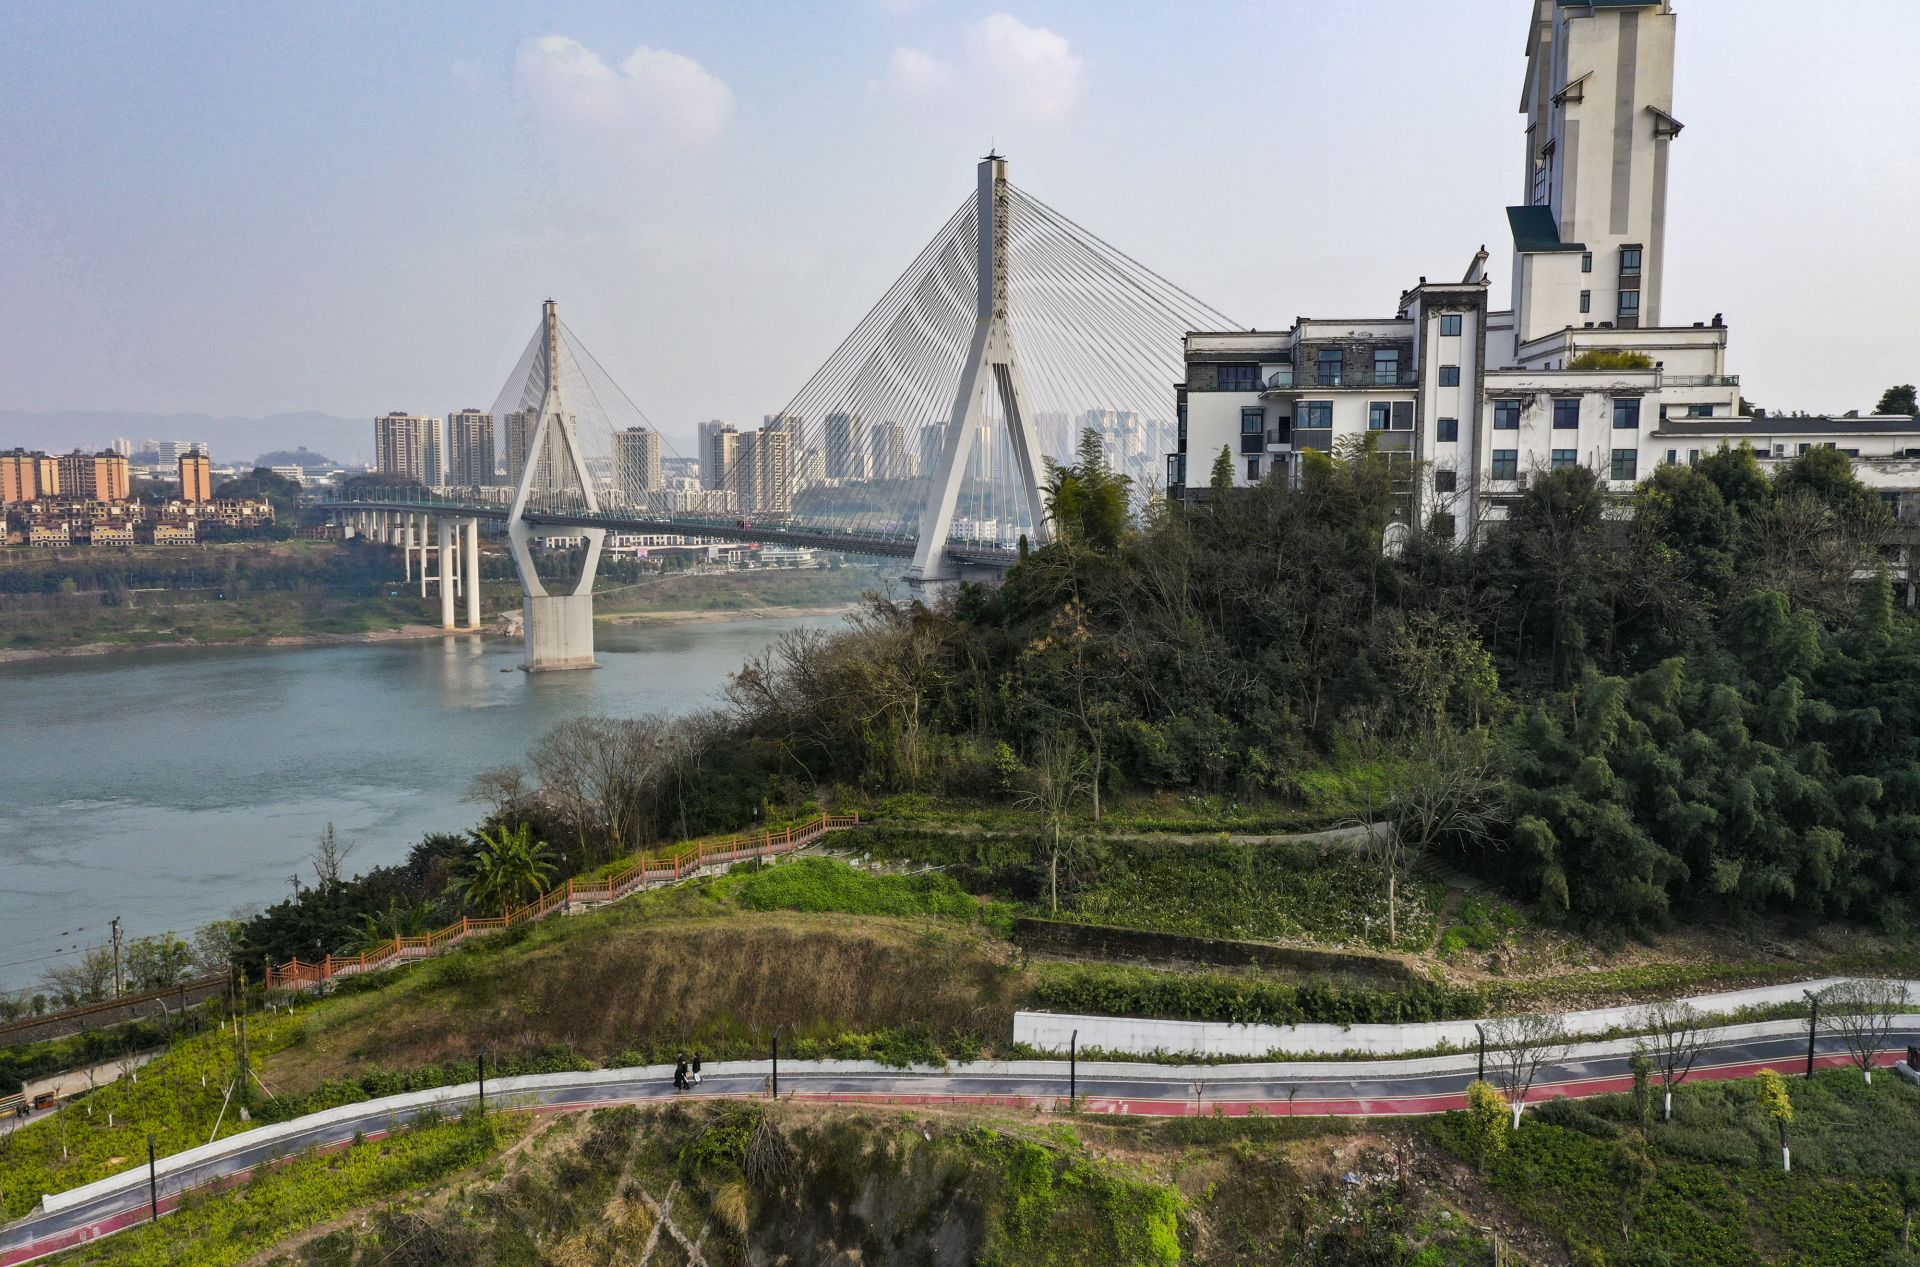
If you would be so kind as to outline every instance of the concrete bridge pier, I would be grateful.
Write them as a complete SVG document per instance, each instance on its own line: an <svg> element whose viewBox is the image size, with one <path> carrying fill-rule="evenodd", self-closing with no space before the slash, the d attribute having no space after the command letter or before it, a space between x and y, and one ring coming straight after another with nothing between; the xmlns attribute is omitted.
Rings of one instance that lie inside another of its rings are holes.
<svg viewBox="0 0 1920 1267"><path fill-rule="evenodd" d="M463 544L462 555L465 566L466 623L468 628L477 631L481 628L480 577L480 555L478 543L479 519L468 518L463 521Z"/></svg>
<svg viewBox="0 0 1920 1267"><path fill-rule="evenodd" d="M455 577L453 553L453 521L443 516L435 521L439 562L439 591L442 629L450 631L455 630Z"/></svg>

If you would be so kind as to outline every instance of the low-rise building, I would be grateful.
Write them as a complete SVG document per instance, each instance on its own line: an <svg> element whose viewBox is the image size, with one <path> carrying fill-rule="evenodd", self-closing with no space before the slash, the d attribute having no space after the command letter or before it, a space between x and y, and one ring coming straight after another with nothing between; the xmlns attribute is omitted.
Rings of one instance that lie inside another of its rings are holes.
<svg viewBox="0 0 1920 1267"><path fill-rule="evenodd" d="M65 547L73 544L72 524L68 521L62 520L41 520L30 523L27 529L27 541L31 547Z"/></svg>
<svg viewBox="0 0 1920 1267"><path fill-rule="evenodd" d="M197 538L196 525L192 519L154 520L145 535L145 539L151 544L158 546L190 545L195 543Z"/></svg>
<svg viewBox="0 0 1920 1267"><path fill-rule="evenodd" d="M134 545L136 536L133 522L128 519L94 521L86 525L84 530L88 544L98 547L105 546Z"/></svg>

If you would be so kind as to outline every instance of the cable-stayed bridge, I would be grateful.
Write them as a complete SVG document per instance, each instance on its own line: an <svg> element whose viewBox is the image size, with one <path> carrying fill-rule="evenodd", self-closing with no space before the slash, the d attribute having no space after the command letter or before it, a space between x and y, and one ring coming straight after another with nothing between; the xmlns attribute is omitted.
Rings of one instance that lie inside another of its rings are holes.
<svg viewBox="0 0 1920 1267"><path fill-rule="evenodd" d="M1110 466L1130 477L1141 496L1155 488L1161 455L1175 448L1174 384L1182 375L1182 336L1188 330L1236 328L1231 320L1008 181L1006 160L992 154L980 163L977 188L791 400L755 427L702 423L696 453L678 455L560 318L552 300L494 405L514 483L511 489L439 489L407 498L385 493L332 504L335 517L407 550L409 577L418 548L424 592L430 549L438 548L443 624L453 628L455 594L464 586L469 624L478 624L477 523L503 520L525 594L526 669L592 665L591 589L606 532L662 534L800 545L907 560L905 578L916 594L931 596L965 578L1005 570L1025 543L1048 542L1043 483L1048 462L1070 463L1085 431L1099 435ZM584 567L568 593L550 593L532 566L536 539L585 538ZM663 475L667 457L696 458L699 487L678 486Z"/></svg>

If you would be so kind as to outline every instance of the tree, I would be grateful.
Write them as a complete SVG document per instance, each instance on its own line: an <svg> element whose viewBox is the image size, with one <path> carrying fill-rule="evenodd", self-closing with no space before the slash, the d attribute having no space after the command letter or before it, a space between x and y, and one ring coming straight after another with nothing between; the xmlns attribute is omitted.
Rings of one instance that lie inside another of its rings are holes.
<svg viewBox="0 0 1920 1267"><path fill-rule="evenodd" d="M1910 416L1920 415L1920 401L1916 397L1916 388L1914 383L1890 387L1884 392L1873 412L1879 415L1899 415Z"/></svg>
<svg viewBox="0 0 1920 1267"><path fill-rule="evenodd" d="M543 802L557 810L571 827L587 861L605 861L633 849L650 830L654 805L670 760L671 724L658 714L635 718L573 717L556 725L542 737L529 758L540 783Z"/></svg>
<svg viewBox="0 0 1920 1267"><path fill-rule="evenodd" d="M66 959L47 969L42 976L42 983L63 1007L104 1001L108 996L115 976L115 964L113 950L107 946L96 946L83 949L77 958Z"/></svg>
<svg viewBox="0 0 1920 1267"><path fill-rule="evenodd" d="M1652 1058L1660 1073L1664 1088L1663 1121L1672 1121L1673 1089L1688 1076L1704 1050L1705 1038L1702 1015L1686 1001L1665 1001L1648 1006L1644 1014L1644 1023L1649 1032Z"/></svg>
<svg viewBox="0 0 1920 1267"><path fill-rule="evenodd" d="M1790 1170L1790 1155L1787 1145L1787 1128L1795 1115L1787 1082L1773 1069L1761 1069L1756 1078L1756 1095L1763 1114L1777 1126L1781 1147L1783 1170Z"/></svg>
<svg viewBox="0 0 1920 1267"><path fill-rule="evenodd" d="M1477 1080L1469 1084L1466 1093L1465 1116L1468 1137L1478 1172L1484 1174L1489 1163L1504 1153L1508 1144L1508 1104L1497 1089L1485 1081Z"/></svg>
<svg viewBox="0 0 1920 1267"><path fill-rule="evenodd" d="M503 817L523 809L534 795L534 790L529 786L526 771L520 765L510 765L482 771L471 779L463 799L485 806L489 817Z"/></svg>
<svg viewBox="0 0 1920 1267"><path fill-rule="evenodd" d="M399 938L421 936L429 931L433 920L433 907L427 903L402 904L396 900L391 898L383 911L363 913L350 941L343 948L344 954L372 953Z"/></svg>
<svg viewBox="0 0 1920 1267"><path fill-rule="evenodd" d="M125 976L131 990L142 992L166 988L183 981L194 966L194 948L183 939L170 932L165 934L135 939L125 949Z"/></svg>
<svg viewBox="0 0 1920 1267"><path fill-rule="evenodd" d="M1645 353L1616 349L1594 348L1580 353L1568 361L1566 368L1570 371L1638 371L1651 370L1655 368L1652 358Z"/></svg>
<svg viewBox="0 0 1920 1267"><path fill-rule="evenodd" d="M1490 1021L1484 1026L1487 1045L1496 1050L1495 1076L1511 1107L1513 1129L1518 1129L1527 1098L1542 1068L1563 1058L1570 1047L1569 1037L1560 1016L1547 1013L1527 1013Z"/></svg>
<svg viewBox="0 0 1920 1267"><path fill-rule="evenodd" d="M1050 911L1058 914L1058 882L1060 866L1067 849L1064 836L1064 827L1073 805L1085 792L1087 777L1086 763L1072 738L1055 733L1043 737L1036 746L1026 777L1026 790L1016 799L1015 806L1041 815L1045 831Z"/></svg>
<svg viewBox="0 0 1920 1267"><path fill-rule="evenodd" d="M1232 453L1229 446L1223 446L1213 464L1210 475L1209 485L1213 500L1216 505L1225 502L1230 496L1234 487L1235 471Z"/></svg>
<svg viewBox="0 0 1920 1267"><path fill-rule="evenodd" d="M1635 1118L1643 1138L1647 1135L1651 1119L1650 1084L1654 1066L1653 1060L1643 1047L1636 1047L1629 1059L1629 1066L1633 1082L1632 1096Z"/></svg>
<svg viewBox="0 0 1920 1267"><path fill-rule="evenodd" d="M1888 1048L1909 997L1903 982L1880 979L1854 979L1829 987L1819 993L1821 1028L1841 1038L1852 1062L1863 1074L1866 1084L1871 1085L1872 1072L1879 1054Z"/></svg>
<svg viewBox="0 0 1920 1267"><path fill-rule="evenodd" d="M1901 1247L1904 1252L1911 1252L1911 1231L1916 1212L1920 1212L1920 1172L1912 1170L1902 1170L1893 1177L1894 1195L1900 1207L1902 1216Z"/></svg>
<svg viewBox="0 0 1920 1267"><path fill-rule="evenodd" d="M235 959L244 938L244 924L238 917L211 921L195 932L193 951L195 969L206 976L226 973Z"/></svg>
<svg viewBox="0 0 1920 1267"><path fill-rule="evenodd" d="M488 915L505 915L542 894L554 875L553 852L546 843L533 841L531 825L524 822L513 828L500 827L493 833L480 832L480 847L471 855L452 888L469 907Z"/></svg>
<svg viewBox="0 0 1920 1267"><path fill-rule="evenodd" d="M330 892L338 888L346 878L345 863L356 846L341 839L332 823L328 821L319 838L311 858L314 868L317 886L324 892Z"/></svg>
<svg viewBox="0 0 1920 1267"><path fill-rule="evenodd" d="M1076 463L1064 466L1049 461L1046 470L1045 503L1058 541L1068 547L1109 554L1118 548L1130 527L1131 477L1113 471L1107 461L1103 439L1098 431L1089 427L1081 432Z"/></svg>

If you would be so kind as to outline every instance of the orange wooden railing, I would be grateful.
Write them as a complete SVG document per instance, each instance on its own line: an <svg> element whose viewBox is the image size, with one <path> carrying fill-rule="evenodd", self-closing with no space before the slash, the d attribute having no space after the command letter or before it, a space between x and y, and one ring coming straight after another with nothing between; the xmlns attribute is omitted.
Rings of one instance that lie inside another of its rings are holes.
<svg viewBox="0 0 1920 1267"><path fill-rule="evenodd" d="M708 866L778 855L805 847L830 832L859 826L859 815L822 815L808 823L751 837L736 837L690 844L668 854L642 857L627 869L603 880L572 880L533 901L500 917L463 917L461 921L424 936L398 937L358 955L329 955L315 964L296 958L268 971L266 984L269 989L302 989L337 977L369 971L403 961L429 957L469 936L502 930L581 905L593 905L619 900L646 886L680 880Z"/></svg>

